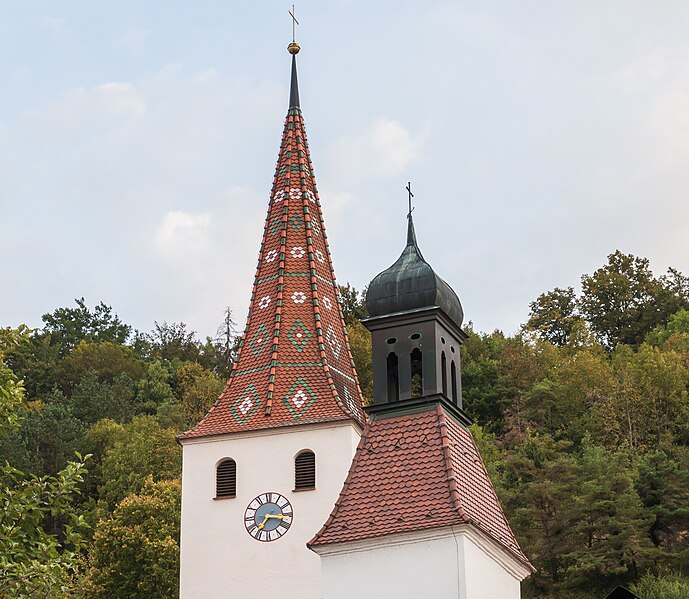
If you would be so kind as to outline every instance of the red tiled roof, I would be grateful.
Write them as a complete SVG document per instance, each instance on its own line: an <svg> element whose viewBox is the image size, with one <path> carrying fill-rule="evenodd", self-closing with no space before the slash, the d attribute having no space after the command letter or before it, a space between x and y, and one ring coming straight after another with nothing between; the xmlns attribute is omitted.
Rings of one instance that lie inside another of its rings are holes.
<svg viewBox="0 0 689 599"><path fill-rule="evenodd" d="M473 524L510 551L522 562L529 564L512 533L471 434L439 405L425 411L391 416L372 415L368 421L347 478L332 513L322 528L310 542L309 547L358 540L398 533L463 524Z"/></svg>
<svg viewBox="0 0 689 599"><path fill-rule="evenodd" d="M223 392L208 414L192 429L180 436L181 440L197 437L307 423L353 419L362 424L366 421L361 408L363 402L347 338L301 111L298 106L291 106L287 115L268 209L247 322L236 364Z"/></svg>

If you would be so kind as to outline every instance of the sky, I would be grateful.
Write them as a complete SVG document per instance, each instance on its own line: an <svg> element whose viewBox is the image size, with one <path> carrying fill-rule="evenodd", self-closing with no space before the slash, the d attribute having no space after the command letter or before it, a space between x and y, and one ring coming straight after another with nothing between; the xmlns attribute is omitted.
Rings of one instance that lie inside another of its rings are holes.
<svg viewBox="0 0 689 599"><path fill-rule="evenodd" d="M582 274L596 271L616 249L648 258L656 275L671 266L689 274L689 3L682 0L424 1L308 0L296 6L300 96L337 280L361 288L397 258L405 242L408 180L415 194L414 217L419 244L428 263L455 289L475 330L515 332L528 317L529 302L552 287L578 286ZM240 327L245 320L289 92L290 5L279 2L178 1L0 0L0 326L41 326L41 316L83 296L91 307L102 300L135 329L148 332L155 322L184 322L202 338L214 334L228 305Z"/></svg>

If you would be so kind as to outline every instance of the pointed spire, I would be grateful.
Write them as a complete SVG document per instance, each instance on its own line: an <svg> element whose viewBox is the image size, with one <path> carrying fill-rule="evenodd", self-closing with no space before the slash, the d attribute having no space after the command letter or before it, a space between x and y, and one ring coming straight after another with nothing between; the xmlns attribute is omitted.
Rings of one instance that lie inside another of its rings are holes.
<svg viewBox="0 0 689 599"><path fill-rule="evenodd" d="M295 16L294 5L292 5L292 10L288 12L292 20L293 36L293 40L288 46L288 51L292 56L291 82L290 91L290 99L289 108L300 108L296 60L296 55L300 52L300 47L298 43L296 43L296 31L295 26L299 24Z"/></svg>
<svg viewBox="0 0 689 599"><path fill-rule="evenodd" d="M350 420L363 423L362 398L350 350L329 250L302 113L299 107L295 56L300 47L294 42L287 48L292 55L292 82L289 108L285 122L257 267L244 336L229 381L217 402L197 426L183 435L181 439L310 423Z"/></svg>
<svg viewBox="0 0 689 599"><path fill-rule="evenodd" d="M410 211L407 216L408 220L407 241L407 247L412 245L418 247L412 215Z"/></svg>
<svg viewBox="0 0 689 599"><path fill-rule="evenodd" d="M297 45L297 52L292 53L291 83L290 90L290 97L289 108L299 108L300 106L298 83L297 73L296 58L296 54L300 48Z"/></svg>

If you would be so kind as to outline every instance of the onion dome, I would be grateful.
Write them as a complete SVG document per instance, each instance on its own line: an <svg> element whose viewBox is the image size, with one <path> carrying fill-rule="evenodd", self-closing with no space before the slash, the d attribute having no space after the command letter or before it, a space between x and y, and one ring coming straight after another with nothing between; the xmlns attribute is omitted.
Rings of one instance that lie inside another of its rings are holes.
<svg viewBox="0 0 689 599"><path fill-rule="evenodd" d="M463 320L463 311L459 298L450 286L441 278L436 273L423 257L417 243L411 212L408 216L407 244L400 256L394 264L376 276L369 285L366 296L366 305L370 316L375 317L433 307L438 307L460 328Z"/></svg>

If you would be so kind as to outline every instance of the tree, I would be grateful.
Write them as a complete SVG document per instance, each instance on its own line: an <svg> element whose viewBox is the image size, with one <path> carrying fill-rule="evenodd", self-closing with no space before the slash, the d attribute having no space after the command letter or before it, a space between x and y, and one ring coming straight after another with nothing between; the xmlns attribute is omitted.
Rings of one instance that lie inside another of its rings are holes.
<svg viewBox="0 0 689 599"><path fill-rule="evenodd" d="M177 371L177 391L181 401L185 415L190 423L194 423L204 416L217 399L224 386L224 381L212 372L205 369L198 363L189 362L181 365Z"/></svg>
<svg viewBox="0 0 689 599"><path fill-rule="evenodd" d="M361 320L368 317L368 313L365 302L365 296L366 290L358 291L348 283L345 285L338 285L338 294L344 320L348 327L352 322Z"/></svg>
<svg viewBox="0 0 689 599"><path fill-rule="evenodd" d="M572 499L579 481L579 472L576 460L565 451L570 445L565 442L557 442L549 436L529 433L522 444L507 456L504 463L504 490L501 494L516 536L520 541L538 571L527 582L527 587L538 592L561 588L567 579L567 574L572 561L569 555L574 545L573 532L575 516L571 509Z"/></svg>
<svg viewBox="0 0 689 599"><path fill-rule="evenodd" d="M369 404L373 402L373 388L372 347L371 334L359 321L352 321L347 326L347 331L350 349L354 363L360 387L366 403Z"/></svg>
<svg viewBox="0 0 689 599"><path fill-rule="evenodd" d="M180 476L181 464L181 450L175 441L176 431L172 429L162 429L153 416L138 416L123 428L122 434L106 452L101 465L102 483L98 489L100 497L112 508L129 494L139 492L147 476L151 475L155 481L175 479Z"/></svg>
<svg viewBox="0 0 689 599"><path fill-rule="evenodd" d="M630 588L633 592L644 599L686 599L689 595L689 579L679 574L675 573L657 576L648 573L642 577L639 581L631 585Z"/></svg>
<svg viewBox="0 0 689 599"><path fill-rule="evenodd" d="M641 343L646 335L656 326L667 322L668 318L679 309L689 307L689 298L683 295L686 281L681 274L671 268L669 277L656 279L650 269L648 260L618 251L608 256L608 264L595 271L593 275L582 275L582 295L579 301L579 308L602 344L611 350L619 343L636 346Z"/></svg>
<svg viewBox="0 0 689 599"><path fill-rule="evenodd" d="M100 522L95 532L90 554L92 567L86 584L89 597L113 599L129 599L133 597L141 597L166 599L178 596L179 549L181 494L181 483L177 481L164 481L156 482L149 476L145 481L140 493L129 495L119 503L110 517Z"/></svg>
<svg viewBox="0 0 689 599"><path fill-rule="evenodd" d="M82 341L62 360L60 371L60 386L65 393L70 394L83 378L90 372L96 373L98 381L110 383L119 376L125 374L133 381L138 381L144 374L144 364L135 355L131 348L109 342L93 343Z"/></svg>
<svg viewBox="0 0 689 599"><path fill-rule="evenodd" d="M551 291L542 294L534 301L530 303L530 309L529 318L524 328L535 333L543 340L558 346L568 345L575 324L582 319L577 312L576 296L573 287L562 289L557 287Z"/></svg>
<svg viewBox="0 0 689 599"><path fill-rule="evenodd" d="M666 565L681 566L689 554L689 539L686 534L689 529L689 470L667 454L663 449L644 455L639 466L636 487L642 502L649 512L653 514L654 520L650 526L649 535L655 547L663 549L656 554L656 560Z"/></svg>
<svg viewBox="0 0 689 599"><path fill-rule="evenodd" d="M169 384L171 376L170 372L159 358L149 363L145 373L137 385L137 400L144 412L150 414L155 412L158 406L169 402L174 401L174 393Z"/></svg>
<svg viewBox="0 0 689 599"><path fill-rule="evenodd" d="M105 418L113 419L119 422L123 422L131 418L137 411L138 407L134 402L136 385L127 373L118 374L110 381L102 381L98 373L92 370L87 372L81 379L75 389L69 402L74 412L75 416L88 425Z"/></svg>
<svg viewBox="0 0 689 599"><path fill-rule="evenodd" d="M83 423L74 416L70 407L62 403L44 402L32 402L21 425L20 434L31 457L32 469L32 474L45 474L56 475L58 471L66 467L67 462L73 457L76 448L84 433L85 428Z"/></svg>
<svg viewBox="0 0 689 599"><path fill-rule="evenodd" d="M45 324L42 330L50 336L50 343L60 348L59 352L62 357L70 352L81 340L93 343L110 342L121 345L125 343L131 333L131 327L123 323L110 307L101 302L91 311L86 305L84 297L75 300L78 308L58 308L54 312L43 315L42 319Z"/></svg>
<svg viewBox="0 0 689 599"><path fill-rule="evenodd" d="M574 516L572 529L575 545L567 556L571 561L569 584L590 589L593 580L615 582L634 579L642 568L650 562L651 545L646 533L653 519L652 515L646 512L634 487L628 458L585 441L580 461L580 477L573 496L572 507Z"/></svg>
<svg viewBox="0 0 689 599"><path fill-rule="evenodd" d="M0 596L27 599L39 596L49 598L63 597L73 586L73 580L80 563L79 553L83 546L85 522L74 510L71 502L79 492L78 486L83 480L85 458L78 457L78 461L70 463L55 476L29 477L7 463L0 466L0 503L2 510L0 517ZM23 385L4 363L7 350L12 346L26 341L26 328L18 331L0 330L0 438L18 427L21 420L21 406L23 402ZM59 535L47 532L43 525L47 518L58 519L65 524Z"/></svg>
<svg viewBox="0 0 689 599"><path fill-rule="evenodd" d="M196 333L193 331L187 331L186 324L182 322L178 323L170 323L164 322L160 324L156 321L154 324L154 328L147 336L153 356L170 361L177 359L181 361L196 361L199 357L199 343L196 338Z"/></svg>

